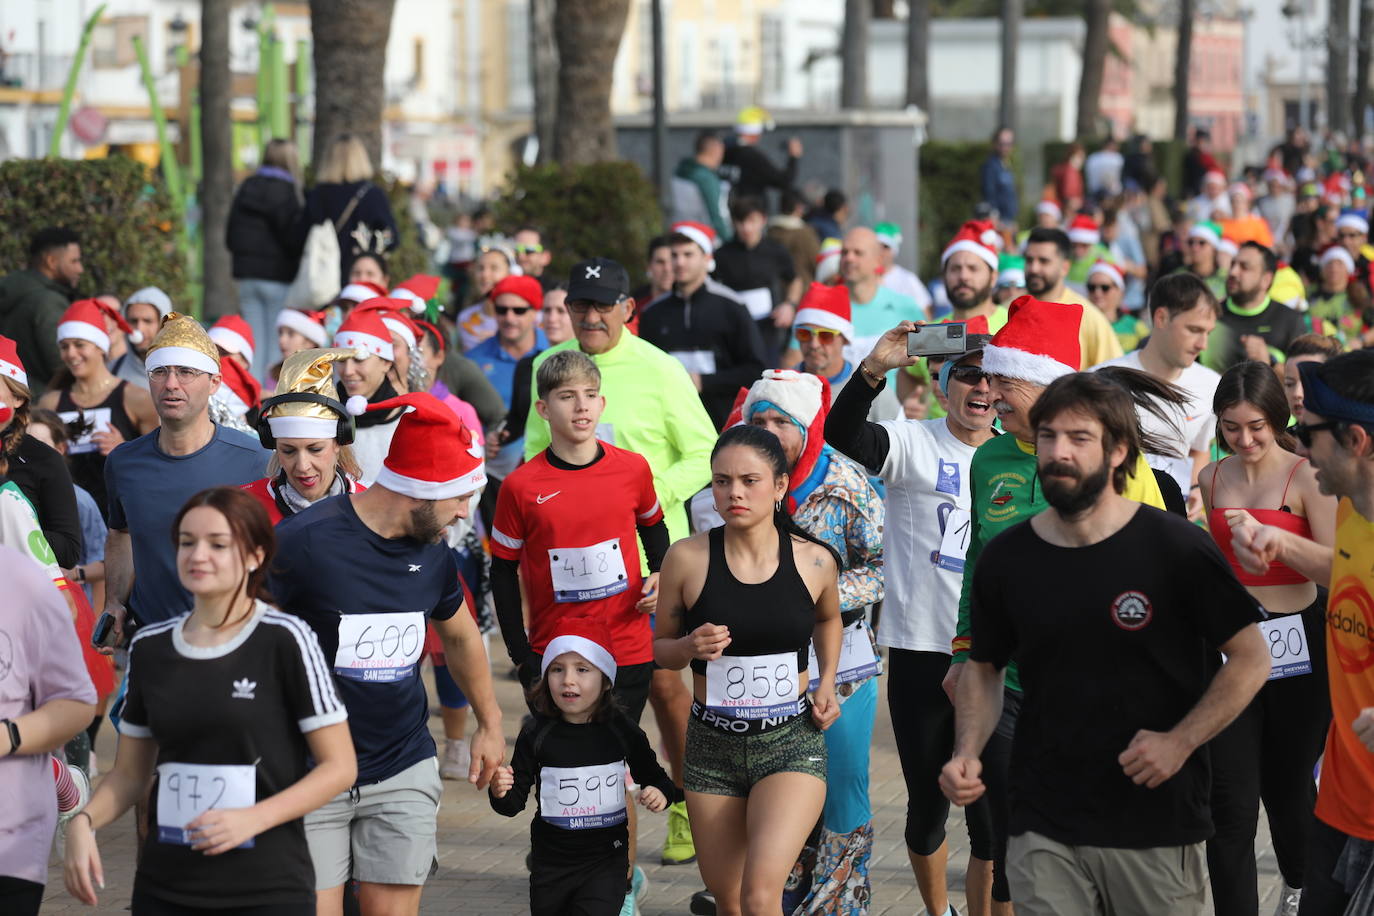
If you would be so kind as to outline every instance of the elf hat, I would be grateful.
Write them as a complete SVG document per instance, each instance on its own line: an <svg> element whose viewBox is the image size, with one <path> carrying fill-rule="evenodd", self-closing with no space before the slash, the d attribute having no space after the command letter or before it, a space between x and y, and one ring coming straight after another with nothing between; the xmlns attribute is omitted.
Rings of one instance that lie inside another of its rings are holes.
<svg viewBox="0 0 1374 916"><path fill-rule="evenodd" d="M423 314L430 300L436 296L440 282L440 277L434 275L416 274L392 290L390 294L392 298L407 300L410 304L410 310L417 314Z"/></svg>
<svg viewBox="0 0 1374 916"><path fill-rule="evenodd" d="M1320 264L1324 265L1330 261L1337 260L1344 264L1348 273L1353 274L1356 268L1355 261L1348 251L1341 245L1333 243L1324 250L1320 257Z"/></svg>
<svg viewBox="0 0 1374 916"><path fill-rule="evenodd" d="M255 340L251 327L240 315L228 315L218 319L208 332L210 339L221 348L233 354L238 354L251 363L253 359Z"/></svg>
<svg viewBox="0 0 1374 916"><path fill-rule="evenodd" d="M1083 311L1081 305L1044 302L1026 294L1014 301L1009 308L1007 321L984 349L982 367L985 373L1025 381L1045 387L1059 377L1078 371L1081 361L1079 330Z"/></svg>
<svg viewBox="0 0 1374 916"><path fill-rule="evenodd" d="M16 342L8 337L0 336L0 378L6 378L20 385L27 391L28 387L26 370L18 355Z"/></svg>
<svg viewBox="0 0 1374 916"><path fill-rule="evenodd" d="M527 275L511 275L504 278L494 285L488 296L494 302L498 296L509 294L516 296L525 302L532 308L538 310L542 308L543 289L538 279Z"/></svg>
<svg viewBox="0 0 1374 916"><path fill-rule="evenodd" d="M991 222L983 220L972 220L964 223L950 243L941 254L941 264L942 268L953 254L960 251L970 252L987 264L994 273L998 271L998 252L995 242L998 236Z"/></svg>
<svg viewBox="0 0 1374 916"><path fill-rule="evenodd" d="M900 226L896 223L890 222L880 222L874 226L874 232L880 244L891 250L895 257L899 252L903 237Z"/></svg>
<svg viewBox="0 0 1374 916"><path fill-rule="evenodd" d="M1042 200L1036 204L1035 211L1036 215L1051 215L1054 219L1056 223L1061 222L1063 218L1063 212L1059 205L1053 201L1049 200Z"/></svg>
<svg viewBox="0 0 1374 916"><path fill-rule="evenodd" d="M418 346L420 333L408 314L409 301L401 298L377 297L366 301L358 305L352 314L371 312L378 314L390 333L394 333L403 339L409 348L413 349Z"/></svg>
<svg viewBox="0 0 1374 916"><path fill-rule="evenodd" d="M1100 274L1108 278L1118 289L1123 290L1125 285L1123 276L1119 269L1113 264L1104 260L1099 260L1093 264L1089 270L1088 275L1090 277L1096 274Z"/></svg>
<svg viewBox="0 0 1374 916"><path fill-rule="evenodd" d="M1199 238L1209 243L1214 247L1218 246L1223 236L1219 225L1211 221L1200 221L1191 227L1188 234L1188 238Z"/></svg>
<svg viewBox="0 0 1374 916"><path fill-rule="evenodd" d="M159 319L163 318L172 311L173 305L167 294L158 287L145 287L135 292L125 300L124 311L126 315L130 306L136 304L150 304L157 310Z"/></svg>
<svg viewBox="0 0 1374 916"><path fill-rule="evenodd" d="M1336 229L1353 229L1363 234L1368 234L1369 230L1368 220L1364 213L1358 210L1351 209L1341 213L1336 222Z"/></svg>
<svg viewBox="0 0 1374 916"><path fill-rule="evenodd" d="M713 256L717 240L715 231L712 227L698 222L688 221L682 221L672 224L671 229L672 234L684 236L701 248L708 260L707 269L712 272L715 268L715 264Z"/></svg>
<svg viewBox="0 0 1374 916"><path fill-rule="evenodd" d="M442 500L469 495L482 487L487 481L483 459L484 450L454 411L428 392L415 392L371 403L359 394L347 399L346 410L355 416L374 411L390 411L400 407L413 408L402 415L394 431L387 456L373 484L396 493L422 500Z"/></svg>
<svg viewBox="0 0 1374 916"><path fill-rule="evenodd" d="M1092 217L1085 214L1079 214L1071 221L1068 233L1071 242L1080 244L1093 245L1099 244L1101 240L1099 224Z"/></svg>
<svg viewBox="0 0 1374 916"><path fill-rule="evenodd" d="M376 356L388 361L394 362L395 354L390 331L378 311L359 309L354 310L342 324L334 335L333 346L361 351L359 355Z"/></svg>
<svg viewBox="0 0 1374 916"><path fill-rule="evenodd" d="M161 326L154 338L145 357L145 367L150 372L159 368L179 366L196 369L216 376L221 373L220 358L216 346L207 333L195 319L172 311L163 317Z"/></svg>
<svg viewBox="0 0 1374 916"><path fill-rule="evenodd" d="M368 281L360 281L347 284L335 298L348 300L360 303L374 298L387 296L387 292L381 285Z"/></svg>
<svg viewBox="0 0 1374 916"><path fill-rule="evenodd" d="M1026 283L1025 276L1025 261L1024 256L1014 254L1002 253L999 258L997 285L1001 287L1024 288Z"/></svg>
<svg viewBox="0 0 1374 916"><path fill-rule="evenodd" d="M831 285L813 282L802 298L794 321L795 325L810 325L820 328L835 331L843 335L846 341L852 341L854 337L851 305L847 288L841 285Z"/></svg>
<svg viewBox="0 0 1374 916"><path fill-rule="evenodd" d="M817 282L826 283L838 273L842 244L841 239L827 238L822 243L815 259L815 278Z"/></svg>
<svg viewBox="0 0 1374 916"><path fill-rule="evenodd" d="M276 320L276 329L289 328L301 334L317 347L324 347L330 342L325 326L326 314L322 311L306 311L293 308L283 308L279 313Z"/></svg>
<svg viewBox="0 0 1374 916"><path fill-rule="evenodd" d="M73 303L62 315L57 330L57 340L76 339L90 341L106 354L110 351L111 342L106 329L106 319L112 319L133 345L143 342L143 334L132 329L118 310L97 299L83 299Z"/></svg>
<svg viewBox="0 0 1374 916"><path fill-rule="evenodd" d="M574 651L601 671L614 683L618 666L610 649L612 645L611 634L604 620L598 617L585 614L563 618L556 627L556 634L546 645L541 658L541 676L545 674L549 666L562 654Z"/></svg>

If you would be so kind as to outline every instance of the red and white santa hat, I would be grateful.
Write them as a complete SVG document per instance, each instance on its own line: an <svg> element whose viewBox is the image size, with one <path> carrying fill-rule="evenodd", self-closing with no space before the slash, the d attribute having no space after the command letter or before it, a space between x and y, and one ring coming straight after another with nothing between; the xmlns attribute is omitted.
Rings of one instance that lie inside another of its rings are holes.
<svg viewBox="0 0 1374 916"><path fill-rule="evenodd" d="M828 380L810 373L781 369L767 369L747 391L740 391L725 428L750 421L756 412L772 409L783 413L802 429L803 447L791 471L788 499L788 511L795 511L799 503L795 494L811 475L824 447L824 426L831 404L831 390Z"/></svg>
<svg viewBox="0 0 1374 916"><path fill-rule="evenodd" d="M715 264L713 256L717 240L715 231L712 227L698 222L690 221L680 221L672 224L671 229L672 233L685 236L699 246L708 258L708 271L714 270Z"/></svg>
<svg viewBox="0 0 1374 916"><path fill-rule="evenodd" d="M261 384L235 360L226 359L221 361L220 373L223 385L221 391L233 396L224 399L230 406L231 412L238 416L244 415L251 409L261 407Z"/></svg>
<svg viewBox="0 0 1374 916"><path fill-rule="evenodd" d="M1330 261L1339 261L1345 265L1348 273L1354 274L1356 269L1354 258L1350 254L1342 245L1333 243L1324 250L1320 256L1320 264L1324 265Z"/></svg>
<svg viewBox="0 0 1374 916"><path fill-rule="evenodd" d="M387 297L387 290L379 284L369 281L359 281L347 284L335 298L353 301L359 303L378 297Z"/></svg>
<svg viewBox="0 0 1374 916"><path fill-rule="evenodd" d="M346 404L347 412L355 416L374 411L389 411L399 407L410 408L400 419L394 431L386 458L373 484L396 493L422 500L442 500L469 495L482 487L487 481L483 460L484 450L454 411L430 393L414 392L371 403L359 394L349 398Z"/></svg>
<svg viewBox="0 0 1374 916"><path fill-rule="evenodd" d="M18 355L16 342L8 337L0 336L0 377L7 378L26 388L28 387L26 370Z"/></svg>
<svg viewBox="0 0 1374 916"><path fill-rule="evenodd" d="M848 289L842 285L829 285L813 281L802 298L794 320L795 325L810 325L820 328L835 331L843 335L846 341L853 341L852 309Z"/></svg>
<svg viewBox="0 0 1374 916"><path fill-rule="evenodd" d="M815 259L815 280L825 284L837 274L843 246L841 240L833 238L823 239Z"/></svg>
<svg viewBox="0 0 1374 916"><path fill-rule="evenodd" d="M96 299L83 299L75 302L62 314L57 330L57 340L76 339L84 340L94 344L103 352L109 354L111 341L106 329L106 319L113 320L133 345L143 342L143 334L132 329L119 310Z"/></svg>
<svg viewBox="0 0 1374 916"><path fill-rule="evenodd" d="M1071 242L1080 244L1093 245L1099 244L1101 240L1099 223L1091 217L1086 214L1077 214L1071 222L1067 233Z"/></svg>
<svg viewBox="0 0 1374 916"><path fill-rule="evenodd" d="M218 346L232 354L238 354L251 363L253 359L255 343L253 332L248 323L240 315L226 315L215 322L208 331L211 340Z"/></svg>
<svg viewBox="0 0 1374 916"><path fill-rule="evenodd" d="M345 320L336 332L333 341L334 346L356 350L369 356L375 356L394 362L395 354L390 331L378 311L355 309Z"/></svg>
<svg viewBox="0 0 1374 916"><path fill-rule="evenodd" d="M941 264L942 268L953 254L960 251L967 251L977 256L987 264L995 274L998 269L998 254L999 236L991 222L984 220L972 220L964 223L953 239L941 254Z"/></svg>
<svg viewBox="0 0 1374 916"><path fill-rule="evenodd" d="M1036 205L1035 212L1037 216L1044 215L1048 215L1052 216L1056 223L1061 222L1063 218L1063 212L1060 206L1055 202L1047 199L1039 201Z"/></svg>
<svg viewBox="0 0 1374 916"><path fill-rule="evenodd" d="M1041 386L1046 386L1059 377L1079 371L1081 360L1079 336L1083 310L1081 305L1045 302L1026 295L1014 301L1009 308L1007 321L984 349L982 366L984 373L1026 381Z"/></svg>
<svg viewBox="0 0 1374 916"><path fill-rule="evenodd" d="M614 682L617 671L617 666L611 650L613 643L609 628L602 618L586 614L564 617L557 625L554 636L545 646L541 661L541 676L545 674L548 668L560 655L570 652L577 653L598 669Z"/></svg>
<svg viewBox="0 0 1374 916"><path fill-rule="evenodd" d="M277 314L276 329L289 328L301 334L317 347L328 347L329 339L325 326L326 314L322 311L306 311L293 308L284 308Z"/></svg>
<svg viewBox="0 0 1374 916"><path fill-rule="evenodd" d="M1089 269L1088 276L1103 275L1119 289L1124 290L1125 284L1123 275L1117 266L1105 260L1098 260Z"/></svg>
<svg viewBox="0 0 1374 916"><path fill-rule="evenodd" d="M394 333L404 340L409 348L414 349L418 344L421 333L408 314L409 301L401 298L377 297L366 301L358 305L352 314L371 312L378 314L388 331Z"/></svg>
<svg viewBox="0 0 1374 916"><path fill-rule="evenodd" d="M434 275L416 274L405 281L392 290L390 294L392 299L405 300L409 303L410 310L417 314L423 314L429 301L435 297L440 283L440 277Z"/></svg>

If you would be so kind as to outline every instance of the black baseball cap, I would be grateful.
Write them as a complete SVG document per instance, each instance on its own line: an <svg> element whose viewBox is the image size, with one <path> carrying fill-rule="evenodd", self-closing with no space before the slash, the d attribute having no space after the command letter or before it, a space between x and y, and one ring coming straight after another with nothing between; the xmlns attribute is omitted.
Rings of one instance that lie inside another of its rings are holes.
<svg viewBox="0 0 1374 916"><path fill-rule="evenodd" d="M624 267L614 260L602 257L595 257L578 262L571 268L566 297L568 301L588 300L604 304L614 303L629 295L629 277Z"/></svg>

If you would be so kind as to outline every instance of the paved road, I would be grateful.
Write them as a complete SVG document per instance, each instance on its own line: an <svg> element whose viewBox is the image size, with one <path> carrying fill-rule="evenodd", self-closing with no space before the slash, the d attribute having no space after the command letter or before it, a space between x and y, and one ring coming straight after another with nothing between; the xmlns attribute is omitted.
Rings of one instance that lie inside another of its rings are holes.
<svg viewBox="0 0 1374 916"><path fill-rule="evenodd" d="M446 782L440 821L439 872L425 887L421 911L427 914L479 914L495 916L526 913L528 887L523 858L528 848L529 814L511 820L492 813L485 796L468 785ZM874 916L910 916L924 912L906 857L902 837L906 797L884 700L880 703L873 750L871 796L875 811L875 847L872 866ZM101 831L100 839L107 883L100 905L93 912L66 895L56 855L49 873L49 892L43 914L125 913L132 886L134 842L131 815ZM695 866L664 867L657 863L665 832L665 817L643 814L639 850L651 885L641 907L643 916L676 916L687 913L690 895L702 887ZM952 845L950 883L954 905L963 913L962 868L967 856L967 838L956 808L948 830ZM1269 914L1275 906L1278 878L1264 823L1259 851L1261 913ZM517 685L501 676L496 686L505 717L508 745L512 748L523 708ZM97 746L102 761L112 761L114 739L107 726ZM646 712L646 730L658 745L651 714ZM437 714L431 721L436 738L442 737Z"/></svg>

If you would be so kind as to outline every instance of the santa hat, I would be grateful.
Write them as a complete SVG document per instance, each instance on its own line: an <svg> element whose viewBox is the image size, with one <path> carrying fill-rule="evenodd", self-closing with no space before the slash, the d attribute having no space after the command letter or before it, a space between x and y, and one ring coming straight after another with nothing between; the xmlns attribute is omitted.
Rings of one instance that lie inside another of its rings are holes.
<svg viewBox="0 0 1374 916"><path fill-rule="evenodd" d="M678 235L684 236L699 246L708 258L707 271L713 271L715 267L713 255L716 242L716 233L712 227L698 222L690 221L681 221L672 224L671 232Z"/></svg>
<svg viewBox="0 0 1374 916"><path fill-rule="evenodd" d="M1035 206L1035 213L1037 216L1044 215L1051 215L1056 223L1061 222L1063 218L1063 212L1059 205L1053 201L1049 200L1042 200Z"/></svg>
<svg viewBox="0 0 1374 916"><path fill-rule="evenodd" d="M230 353L240 355L252 363L255 345L253 332L248 323L239 315L226 315L215 322L208 332L210 339L217 345Z"/></svg>
<svg viewBox="0 0 1374 916"><path fill-rule="evenodd" d="M391 298L409 301L410 310L417 314L423 314L426 310L430 300L434 299L440 283L440 277L434 275L416 274L399 285L391 291Z"/></svg>
<svg viewBox="0 0 1374 916"><path fill-rule="evenodd" d="M289 328L301 334L317 347L325 347L329 341L328 334L325 326L326 314L322 311L306 311L293 308L283 308L277 316L276 327L279 331L282 327Z"/></svg>
<svg viewBox="0 0 1374 916"><path fill-rule="evenodd" d="M159 368L180 366L195 369L216 375L221 373L220 357L216 346L207 333L195 319L172 311L163 317L161 326L154 338L145 357L145 369L150 372Z"/></svg>
<svg viewBox="0 0 1374 916"><path fill-rule="evenodd" d="M795 494L803 488L809 493L815 482L809 480L824 447L824 423L831 404L831 390L828 380L812 374L790 370L768 369L747 391L741 390L726 426L747 422L757 411L771 409L784 413L802 429L803 448L794 466L789 473L788 511L795 511L800 501Z"/></svg>
<svg viewBox="0 0 1374 916"><path fill-rule="evenodd" d="M1200 238L1215 247L1219 245L1222 235L1220 227L1217 223L1210 221L1201 221L1194 224L1189 230L1188 238Z"/></svg>
<svg viewBox="0 0 1374 916"><path fill-rule="evenodd" d="M1249 186L1242 181L1232 182L1228 189L1228 195L1242 197L1248 201L1253 199L1253 194Z"/></svg>
<svg viewBox="0 0 1374 916"><path fill-rule="evenodd" d="M0 336L0 378L5 378L17 383L26 389L28 388L27 375L25 368L18 355L16 342L8 337Z"/></svg>
<svg viewBox="0 0 1374 916"><path fill-rule="evenodd" d="M364 302L371 299L381 297L387 297L387 291L380 285L370 281L361 281L348 283L335 298L359 302Z"/></svg>
<svg viewBox="0 0 1374 916"><path fill-rule="evenodd" d="M369 403L361 394L348 398L346 410L355 416L374 411L390 411L400 407L413 408L402 415L394 431L386 458L373 484L396 493L422 500L442 500L471 494L486 484L482 446L475 441L471 432L452 409L428 392L417 392Z"/></svg>
<svg viewBox="0 0 1374 916"><path fill-rule="evenodd" d="M389 333L394 333L403 339L409 348L413 349L417 347L421 333L407 313L409 302L403 299L386 297L377 297L357 305L352 314L373 312L380 316Z"/></svg>
<svg viewBox="0 0 1374 916"><path fill-rule="evenodd" d="M794 322L796 326L806 324L838 332L848 341L852 341L854 337L851 305L847 288L841 285L831 285L813 282L802 298Z"/></svg>
<svg viewBox="0 0 1374 916"><path fill-rule="evenodd" d="M984 349L982 367L985 373L1025 381L1045 387L1059 377L1078 371L1081 361L1079 330L1083 312L1083 306L1040 301L1028 295L1016 299L1009 308L1007 321Z"/></svg>
<svg viewBox="0 0 1374 916"><path fill-rule="evenodd" d="M543 290L539 280L531 276L525 275L510 275L497 282L490 291L489 298L494 302L497 297L506 294L517 296L535 310L542 309Z"/></svg>
<svg viewBox="0 0 1374 916"><path fill-rule="evenodd" d="M1216 183L1224 186L1227 181L1227 176L1222 172L1215 169L1207 171L1204 176L1204 184L1211 184Z"/></svg>
<svg viewBox="0 0 1374 916"><path fill-rule="evenodd" d="M1105 276L1119 289L1124 290L1125 284L1124 277L1119 269L1113 264L1104 260L1099 260L1091 266L1088 272L1089 277L1095 274L1100 274Z"/></svg>
<svg viewBox="0 0 1374 916"><path fill-rule="evenodd" d="M367 356L377 356L388 361L395 361L395 354L389 330L378 311L355 309L342 324L334 336L334 346L359 351Z"/></svg>
<svg viewBox="0 0 1374 916"><path fill-rule="evenodd" d="M110 350L111 342L106 329L106 318L112 320L134 345L143 342L143 333L133 330L118 310L97 299L83 299L73 303L62 315L57 330L57 340L78 339L91 342L107 355Z"/></svg>
<svg viewBox="0 0 1374 916"><path fill-rule="evenodd" d="M980 220L972 220L964 223L953 239L941 254L941 264L942 268L953 254L960 251L966 251L975 255L987 264L994 273L998 270L998 234L990 221Z"/></svg>
<svg viewBox="0 0 1374 916"><path fill-rule="evenodd" d="M1354 274L1356 267L1354 259L1344 247L1338 244L1332 244L1323 251L1320 257L1320 264L1324 265L1330 261L1337 260L1345 265L1348 273Z"/></svg>
<svg viewBox="0 0 1374 916"><path fill-rule="evenodd" d="M564 617L559 621L554 636L545 646L541 661L541 677L545 674L548 668L560 655L570 652L576 653L584 658L614 682L618 666L610 649L613 642L609 628L602 618L588 614Z"/></svg>
<svg viewBox="0 0 1374 916"><path fill-rule="evenodd" d="M1068 231L1069 240L1073 243L1092 245L1099 244L1101 239L1099 225L1096 220L1086 214L1077 214L1071 222Z"/></svg>
<svg viewBox="0 0 1374 916"><path fill-rule="evenodd" d="M899 224L891 222L880 222L874 226L874 232L880 244L891 250L894 256L898 255L903 238Z"/></svg>
<svg viewBox="0 0 1374 916"><path fill-rule="evenodd" d="M1227 237L1223 236L1218 242L1216 247L1219 252L1227 254L1233 257L1238 254L1239 246L1235 241Z"/></svg>
<svg viewBox="0 0 1374 916"><path fill-rule="evenodd" d="M1336 229L1353 229L1363 234L1368 234L1369 230L1368 220L1364 213L1358 210L1351 209L1342 212L1336 222Z"/></svg>
<svg viewBox="0 0 1374 916"><path fill-rule="evenodd" d="M124 305L124 311L126 315L130 306L136 304L150 304L157 310L159 319L166 317L173 310L173 305L168 295L159 288L150 286L140 289L126 299Z"/></svg>
<svg viewBox="0 0 1374 916"><path fill-rule="evenodd" d="M825 283L835 276L838 271L843 244L841 240L833 238L828 238L823 241L815 258L815 278L817 282Z"/></svg>
<svg viewBox="0 0 1374 916"><path fill-rule="evenodd" d="M250 409L261 406L261 384L235 360L224 360L221 364L222 381L225 388L236 396L243 406L243 410L233 410L240 417Z"/></svg>

